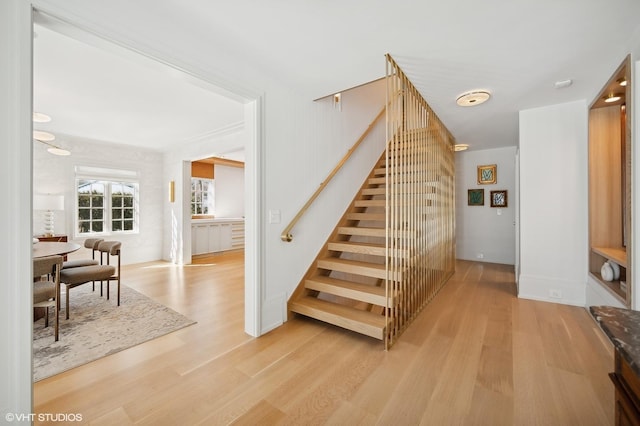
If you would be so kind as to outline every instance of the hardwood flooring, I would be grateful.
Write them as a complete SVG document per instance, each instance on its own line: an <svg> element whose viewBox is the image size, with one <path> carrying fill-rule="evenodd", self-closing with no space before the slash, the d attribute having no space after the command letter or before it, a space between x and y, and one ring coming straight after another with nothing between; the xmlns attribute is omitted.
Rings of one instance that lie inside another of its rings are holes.
<svg viewBox="0 0 640 426"><path fill-rule="evenodd" d="M614 389L607 376L613 367L613 348L584 308L517 299L512 266L457 261L457 273L387 353L380 341L300 317L257 339L243 333L243 257L241 252L199 259L198 264L180 267L159 262L123 267L123 283L197 321L195 325L34 384L35 413L81 413L83 423L97 425L215 425L222 424L255 425L287 424L294 425L326 424L341 425L601 425L614 424Z"/></svg>

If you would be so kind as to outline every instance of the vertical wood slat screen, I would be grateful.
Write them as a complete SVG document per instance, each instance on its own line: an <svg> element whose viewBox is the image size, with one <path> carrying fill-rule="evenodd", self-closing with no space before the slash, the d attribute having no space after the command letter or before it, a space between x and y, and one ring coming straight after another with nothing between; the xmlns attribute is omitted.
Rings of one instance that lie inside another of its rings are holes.
<svg viewBox="0 0 640 426"><path fill-rule="evenodd" d="M387 54L387 102L386 193L386 285L387 301L394 295L397 302L386 310L388 329L385 339L385 348L389 348L423 308L429 303L454 272L455 258L454 161L454 139L417 90L391 57Z"/></svg>

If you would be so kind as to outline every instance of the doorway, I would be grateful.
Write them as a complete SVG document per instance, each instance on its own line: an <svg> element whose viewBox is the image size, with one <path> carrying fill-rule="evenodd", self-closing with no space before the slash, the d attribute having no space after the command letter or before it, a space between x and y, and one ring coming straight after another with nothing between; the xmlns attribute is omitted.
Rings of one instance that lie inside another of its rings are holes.
<svg viewBox="0 0 640 426"><path fill-rule="evenodd" d="M142 54L141 49L128 46L117 45L108 34L93 34L70 22L64 21L49 14L34 10L33 15L34 29L41 27L49 31L55 31L74 40L128 59L157 72L164 73L184 82L188 82L195 88L203 89L239 104L244 125L243 130L246 140L243 148L246 154L245 212L245 333L254 336L260 335L260 280L261 260L259 219L261 215L262 207L259 195L260 191L261 159L261 96L243 88L233 87L221 87L215 83L219 80L213 75L207 76L197 75L154 56ZM185 185L180 185L183 161L191 159L200 153L220 151L215 147L207 146L207 138L210 134L201 132L197 137L181 141L180 157L175 157L178 148L166 149L161 181L168 182L175 180L171 176L176 176L178 193ZM177 236L179 240L179 246L183 248L188 245L187 223L190 231L190 216L187 203L176 203L170 206L162 184L162 205L158 206L164 217L162 224L164 240L162 257L167 259L168 241L175 237L173 224L177 222L180 231ZM34 104L37 109L37 89L34 85ZM70 232L73 223L72 219L65 225ZM73 219L73 213L68 212L65 217ZM39 60L34 49L34 64ZM67 204L73 208L73 196ZM237 123L231 123L226 126L233 126ZM184 259L184 252L179 256Z"/></svg>

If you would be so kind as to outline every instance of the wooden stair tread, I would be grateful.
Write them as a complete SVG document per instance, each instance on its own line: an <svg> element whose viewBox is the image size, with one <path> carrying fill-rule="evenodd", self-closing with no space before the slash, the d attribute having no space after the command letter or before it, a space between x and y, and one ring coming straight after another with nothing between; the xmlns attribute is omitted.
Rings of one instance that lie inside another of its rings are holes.
<svg viewBox="0 0 640 426"><path fill-rule="evenodd" d="M385 221L387 216L383 213L347 213L346 217L348 220L371 221Z"/></svg>
<svg viewBox="0 0 640 426"><path fill-rule="evenodd" d="M289 304L290 310L334 325L379 339L383 341L386 331L386 321L385 316L372 313L318 299L310 296L305 296Z"/></svg>
<svg viewBox="0 0 640 426"><path fill-rule="evenodd" d="M379 256L386 256L386 249L385 244L379 244L367 242L336 241L328 243L328 249L332 251L336 251L354 253L365 254Z"/></svg>
<svg viewBox="0 0 640 426"><path fill-rule="evenodd" d="M328 257L324 258L318 259L317 266L322 269L342 272L382 279L386 279L386 274L385 265L367 262L345 259L334 257ZM397 281L401 281L403 273L390 271L391 279Z"/></svg>
<svg viewBox="0 0 640 426"><path fill-rule="evenodd" d="M346 241L332 241L328 243L328 249L331 251L344 252L368 255L377 256L387 256L385 244L381 243ZM409 250L400 249L396 249L396 256L401 257L408 258Z"/></svg>
<svg viewBox="0 0 640 426"><path fill-rule="evenodd" d="M382 227L381 228L367 227L359 227L356 226L352 227L338 227L338 234L345 235L353 235L375 237L379 237L383 238L386 237L386 228ZM390 231L392 232L396 238L411 238L417 236L417 231L401 230Z"/></svg>
<svg viewBox="0 0 640 426"><path fill-rule="evenodd" d="M359 283L337 279L327 276L316 276L305 281L305 287L310 290L320 291L321 292L351 299L380 306L386 306L386 292L384 287ZM393 306L393 298L389 304L389 306Z"/></svg>
<svg viewBox="0 0 640 426"><path fill-rule="evenodd" d="M382 237L386 237L386 232L385 228L358 227L338 227L338 233L344 235L356 235L363 236Z"/></svg>

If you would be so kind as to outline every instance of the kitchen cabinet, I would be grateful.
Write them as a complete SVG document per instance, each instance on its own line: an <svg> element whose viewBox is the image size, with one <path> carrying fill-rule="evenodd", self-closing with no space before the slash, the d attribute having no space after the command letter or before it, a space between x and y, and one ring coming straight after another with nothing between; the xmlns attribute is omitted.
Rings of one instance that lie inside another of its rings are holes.
<svg viewBox="0 0 640 426"><path fill-rule="evenodd" d="M244 248L244 221L236 219L215 219L211 220L197 220L192 223L192 255L197 255L209 253L213 253L235 249L240 249ZM242 244L237 243L241 238Z"/></svg>

